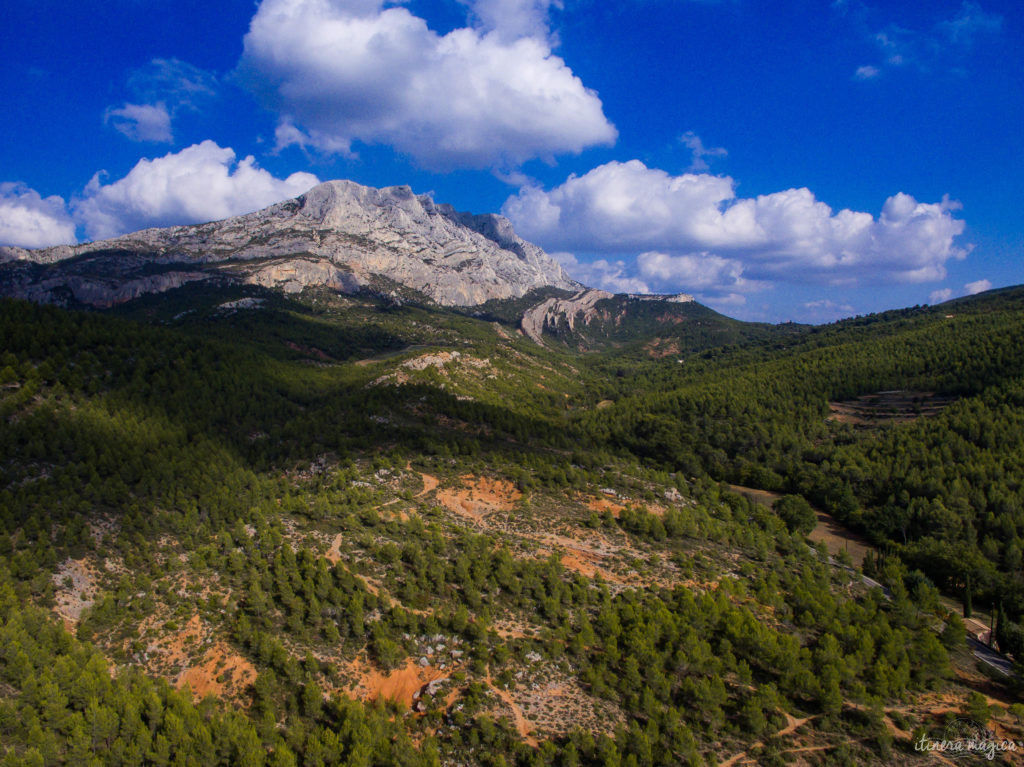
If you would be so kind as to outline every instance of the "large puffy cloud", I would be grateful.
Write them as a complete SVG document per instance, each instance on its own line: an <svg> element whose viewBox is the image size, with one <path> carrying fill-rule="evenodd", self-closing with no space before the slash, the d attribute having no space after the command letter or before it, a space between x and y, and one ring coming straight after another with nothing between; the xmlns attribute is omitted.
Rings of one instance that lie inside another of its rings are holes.
<svg viewBox="0 0 1024 767"><path fill-rule="evenodd" d="M702 174L671 175L635 160L604 164L582 176L573 176L551 191L529 186L507 200L502 209L523 236L551 249L584 253L640 254L655 250L656 254L637 259L638 272L646 278L659 277L663 283L679 280L674 287L685 289L688 277L704 285L711 274L722 289L756 289L763 280L841 283L884 281L920 282L944 278L946 261L965 257L967 250L954 244L965 223L951 215L960 205L947 199L927 205L902 192L887 199L879 216L847 210L835 212L806 189L790 189L754 198L737 198L732 178Z"/></svg>
<svg viewBox="0 0 1024 767"><path fill-rule="evenodd" d="M59 196L42 197L39 193L22 183L0 183L0 244L30 248L38 248L64 244L72 244L76 242L74 222L67 211L65 201Z"/></svg>
<svg viewBox="0 0 1024 767"><path fill-rule="evenodd" d="M143 159L123 178L105 185L98 172L88 184L82 197L74 202L75 217L83 223L90 239L101 239L147 227L196 223L220 219L254 211L274 203L303 193L318 183L318 179L310 173L295 173L282 180L257 166L253 157L249 156L236 163L235 151L208 140L153 160Z"/></svg>
<svg viewBox="0 0 1024 767"><path fill-rule="evenodd" d="M618 133L605 117L598 96L587 88L551 50L551 43L542 33L549 2L481 0L473 6L481 28L461 28L440 36L405 8L386 8L377 0L344 3L339 0L263 0L250 24L238 70L238 77L279 115L278 145L299 144L328 152L351 153L353 141L390 145L428 168L514 167L531 158L550 158L561 153L577 153L590 146L613 143Z"/></svg>

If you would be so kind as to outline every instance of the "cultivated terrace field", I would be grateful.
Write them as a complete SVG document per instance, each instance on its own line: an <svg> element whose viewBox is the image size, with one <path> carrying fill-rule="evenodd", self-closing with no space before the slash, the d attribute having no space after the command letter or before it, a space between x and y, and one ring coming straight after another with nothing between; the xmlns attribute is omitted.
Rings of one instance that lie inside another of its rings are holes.
<svg viewBox="0 0 1024 767"><path fill-rule="evenodd" d="M945 759L913 749L922 736L939 738L959 718L987 725L998 738L1024 741L1018 676L999 672L976 657L961 614L995 624L994 644L1011 658L1024 656L1024 320L1024 290L1003 291L935 309L916 308L820 327L738 328L709 310L667 327L645 316L642 332L587 337L584 352L563 334L540 347L497 310L482 316L308 289L296 299L250 288L185 288L105 312L78 312L4 300L0 309L0 765L535 765L625 767L690 764L927 764ZM822 519L863 545L863 568L818 533Z"/></svg>

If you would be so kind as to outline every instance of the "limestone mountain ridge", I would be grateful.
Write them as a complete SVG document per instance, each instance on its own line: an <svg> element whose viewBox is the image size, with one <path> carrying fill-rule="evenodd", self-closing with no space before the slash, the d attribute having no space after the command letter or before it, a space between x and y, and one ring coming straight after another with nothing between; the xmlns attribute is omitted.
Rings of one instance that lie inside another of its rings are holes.
<svg viewBox="0 0 1024 767"><path fill-rule="evenodd" d="M255 212L202 224L146 229L106 240L37 250L0 247L0 293L44 303L108 306L199 280L217 280L273 287L291 293L319 284L345 293L409 289L442 306L468 307L496 299L519 298L537 288L552 287L575 291L583 287L567 276L558 263L538 247L518 237L508 219L498 215L465 213L413 192L409 186L374 188L347 181L328 181L302 195Z"/></svg>

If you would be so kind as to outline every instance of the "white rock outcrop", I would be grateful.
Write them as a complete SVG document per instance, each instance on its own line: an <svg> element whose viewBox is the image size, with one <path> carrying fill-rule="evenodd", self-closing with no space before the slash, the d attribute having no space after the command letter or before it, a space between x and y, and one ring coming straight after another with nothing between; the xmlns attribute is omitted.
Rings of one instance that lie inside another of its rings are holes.
<svg viewBox="0 0 1024 767"><path fill-rule="evenodd" d="M568 298L549 298L526 311L521 320L521 327L525 335L539 344L543 344L542 335L546 327L556 328L559 322L563 320L567 323L570 330L574 329L578 320L585 324L596 315L595 304L602 299L612 298L614 294L598 289L585 289Z"/></svg>

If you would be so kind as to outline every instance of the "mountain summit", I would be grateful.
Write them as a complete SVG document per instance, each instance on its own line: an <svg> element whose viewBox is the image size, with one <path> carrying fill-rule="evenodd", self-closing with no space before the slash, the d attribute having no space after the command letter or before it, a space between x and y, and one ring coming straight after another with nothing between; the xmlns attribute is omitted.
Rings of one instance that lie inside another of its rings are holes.
<svg viewBox="0 0 1024 767"><path fill-rule="evenodd" d="M444 306L474 306L492 299L519 298L535 288L549 287L576 290L580 288L545 251L517 236L509 220L497 215L463 213L403 186L376 189L345 180L321 183L303 195L253 213L204 224L147 229L107 240L31 251L18 248L0 247L0 293L42 302L111 305L148 293L165 291L195 280L224 280L279 288L294 293L309 285L325 285L341 291L411 289Z"/></svg>

